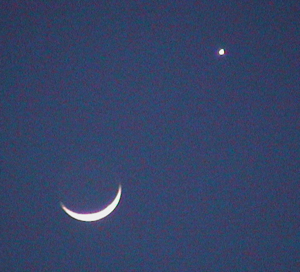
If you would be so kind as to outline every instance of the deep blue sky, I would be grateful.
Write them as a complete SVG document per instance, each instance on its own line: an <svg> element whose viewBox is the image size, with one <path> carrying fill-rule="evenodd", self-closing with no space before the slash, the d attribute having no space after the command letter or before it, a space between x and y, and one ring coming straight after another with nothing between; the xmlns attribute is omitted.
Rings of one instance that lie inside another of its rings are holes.
<svg viewBox="0 0 300 272"><path fill-rule="evenodd" d="M300 271L299 169L300 87L300 1L163 1L147 4L141 1L43 1L2 1L0 12L1 22L1 140L1 194L0 271L253 271ZM59 201L80 212L100 209L114 198L119 182L124 187L120 205L107 219L94 223L79 222L67 216L60 207ZM216 51L224 47L227 55L220 58Z"/></svg>

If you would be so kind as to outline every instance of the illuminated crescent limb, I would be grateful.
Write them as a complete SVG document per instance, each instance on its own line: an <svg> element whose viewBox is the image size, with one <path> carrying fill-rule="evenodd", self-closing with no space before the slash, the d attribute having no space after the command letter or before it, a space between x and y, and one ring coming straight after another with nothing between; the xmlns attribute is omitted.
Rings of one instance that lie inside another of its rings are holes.
<svg viewBox="0 0 300 272"><path fill-rule="evenodd" d="M121 193L122 189L120 184L119 187L118 192L115 198L107 207L102 210L98 212L93 213L89 213L83 214L74 212L70 210L61 202L60 203L61 206L64 211L71 217L75 219L80 221L91 222L99 220L104 218L110 214L117 206L120 200L121 196Z"/></svg>

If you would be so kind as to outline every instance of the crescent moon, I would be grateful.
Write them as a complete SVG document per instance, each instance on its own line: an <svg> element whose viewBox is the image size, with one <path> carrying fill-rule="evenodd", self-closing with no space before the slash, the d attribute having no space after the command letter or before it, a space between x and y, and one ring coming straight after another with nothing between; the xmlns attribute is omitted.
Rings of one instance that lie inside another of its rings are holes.
<svg viewBox="0 0 300 272"><path fill-rule="evenodd" d="M70 210L61 202L60 203L61 206L64 211L71 217L77 220L86 222L90 222L97 221L104 218L114 211L113 210L117 207L121 197L121 193L122 189L120 184L119 187L119 188L116 196L114 200L106 207L102 210L94 213L89 213L83 214L74 212Z"/></svg>

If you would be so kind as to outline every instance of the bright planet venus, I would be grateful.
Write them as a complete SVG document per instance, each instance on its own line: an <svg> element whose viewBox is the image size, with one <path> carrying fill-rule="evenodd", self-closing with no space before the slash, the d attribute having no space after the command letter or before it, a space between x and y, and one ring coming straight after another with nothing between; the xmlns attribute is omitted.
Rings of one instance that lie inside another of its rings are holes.
<svg viewBox="0 0 300 272"><path fill-rule="evenodd" d="M220 49L218 53L220 54L218 55L224 55L225 54L225 50L224 49Z"/></svg>
<svg viewBox="0 0 300 272"><path fill-rule="evenodd" d="M120 200L121 196L121 193L122 189L120 184L118 190L118 191L116 196L112 202L102 210L92 213L77 213L68 209L61 201L60 204L61 206L64 211L71 217L77 220L86 222L90 222L97 221L104 218L114 211L114 210L117 206Z"/></svg>

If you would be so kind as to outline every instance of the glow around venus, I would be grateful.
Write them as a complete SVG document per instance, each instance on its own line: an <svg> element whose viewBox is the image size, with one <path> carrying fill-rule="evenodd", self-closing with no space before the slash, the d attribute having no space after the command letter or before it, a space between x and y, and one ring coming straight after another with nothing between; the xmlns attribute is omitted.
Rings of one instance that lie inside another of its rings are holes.
<svg viewBox="0 0 300 272"><path fill-rule="evenodd" d="M77 213L70 210L61 202L60 204L63 210L71 217L77 220L81 221L90 222L97 221L104 218L114 211L114 210L117 206L120 200L121 196L121 193L122 189L120 184L119 187L117 194L115 198L107 207L100 211L93 213L87 213L81 214L83 213Z"/></svg>

